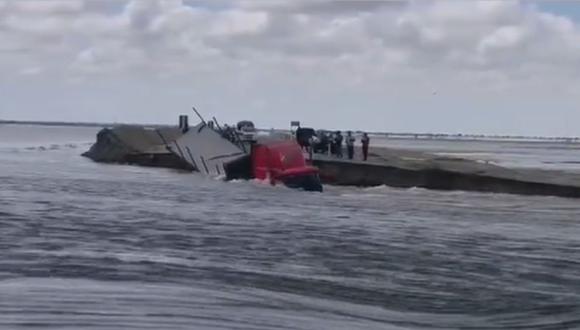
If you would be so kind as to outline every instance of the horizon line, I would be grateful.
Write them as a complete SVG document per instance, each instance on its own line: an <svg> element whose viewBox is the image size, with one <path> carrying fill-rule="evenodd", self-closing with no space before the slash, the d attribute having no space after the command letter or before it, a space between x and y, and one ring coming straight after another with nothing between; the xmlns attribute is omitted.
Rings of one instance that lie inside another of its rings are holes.
<svg viewBox="0 0 580 330"><path fill-rule="evenodd" d="M580 136L552 136L530 135L490 134L462 133L437 133L397 132L374 131L367 131L367 133L377 135L383 135L397 137L415 137L423 139L452 137L457 138L494 138L513 139L520 140L524 139L560 141L580 141ZM8 120L0 119L0 125L24 125L47 126L82 127L111 127L125 125L151 127L170 127L179 125L165 124L122 123L88 122L45 121L21 120ZM258 128L259 131L271 131L272 128ZM291 131L288 129L274 128L274 130L281 131ZM351 130L354 132L364 132L361 130ZM333 132L337 130L322 129Z"/></svg>

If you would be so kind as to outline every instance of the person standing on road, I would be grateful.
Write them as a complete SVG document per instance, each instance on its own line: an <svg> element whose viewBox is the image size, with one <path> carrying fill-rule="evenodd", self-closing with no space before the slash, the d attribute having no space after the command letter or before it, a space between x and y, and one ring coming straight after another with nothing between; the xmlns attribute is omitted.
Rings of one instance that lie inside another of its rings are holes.
<svg viewBox="0 0 580 330"><path fill-rule="evenodd" d="M340 131L337 131L336 134L336 154L338 158L342 158L343 156L342 145L343 141L343 137Z"/></svg>
<svg viewBox="0 0 580 330"><path fill-rule="evenodd" d="M363 160L367 162L368 154L370 139L367 133L363 133L363 137L361 139L363 155Z"/></svg>
<svg viewBox="0 0 580 330"><path fill-rule="evenodd" d="M349 159L352 160L354 156L354 147L355 139L352 135L352 131L348 131L346 139L347 152L348 156Z"/></svg>
<svg viewBox="0 0 580 330"><path fill-rule="evenodd" d="M335 133L329 133L329 137L330 155L332 155L332 156L336 155L336 137Z"/></svg>

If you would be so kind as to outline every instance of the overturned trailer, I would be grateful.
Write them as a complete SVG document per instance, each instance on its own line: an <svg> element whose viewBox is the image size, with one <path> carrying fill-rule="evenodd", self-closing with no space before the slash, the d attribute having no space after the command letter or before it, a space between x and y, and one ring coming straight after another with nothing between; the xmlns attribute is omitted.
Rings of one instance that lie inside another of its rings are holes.
<svg viewBox="0 0 580 330"><path fill-rule="evenodd" d="M209 176L224 176L227 180L238 179L253 179L266 180L273 184L283 184L289 187L312 191L323 191L317 168L308 165L299 145L294 141L268 137L250 140L244 139L233 140L224 137L222 132L203 122L198 125L189 129L181 136L174 141L168 144L168 149L199 172Z"/></svg>

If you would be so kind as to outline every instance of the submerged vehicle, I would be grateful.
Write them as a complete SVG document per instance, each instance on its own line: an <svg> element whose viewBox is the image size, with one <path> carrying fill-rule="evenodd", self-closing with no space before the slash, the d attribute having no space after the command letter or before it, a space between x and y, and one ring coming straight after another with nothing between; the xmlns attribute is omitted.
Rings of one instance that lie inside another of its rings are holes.
<svg viewBox="0 0 580 330"><path fill-rule="evenodd" d="M299 127L296 131L296 140L299 145L303 148L310 147L311 141L317 137L315 130L312 128L303 127Z"/></svg>
<svg viewBox="0 0 580 330"><path fill-rule="evenodd" d="M292 188L302 189L308 191L323 191L317 168L307 164L300 146L296 141L269 137L248 139L248 136L234 140L226 138L224 134L203 122L192 128L168 146L171 151L198 171L209 176L216 176L225 175L226 180L239 179L252 179L267 180L274 185L280 183ZM247 129L248 134L253 130Z"/></svg>
<svg viewBox="0 0 580 330"><path fill-rule="evenodd" d="M325 130L318 130L316 133L318 137L318 141L316 141L312 147L314 153L322 153L327 154L329 151L330 146L332 137L330 132Z"/></svg>
<svg viewBox="0 0 580 330"><path fill-rule="evenodd" d="M257 179L268 180L273 184L280 182L289 187L294 188L300 188L309 191L322 191L322 187L319 176L318 169L315 167L307 165L306 160L299 145L295 141L281 140L273 140L260 143L256 143L252 146L251 155L253 177Z"/></svg>
<svg viewBox="0 0 580 330"><path fill-rule="evenodd" d="M253 122L248 120L244 120L237 123L236 127L239 138L244 141L251 141L254 137L256 133L256 130Z"/></svg>

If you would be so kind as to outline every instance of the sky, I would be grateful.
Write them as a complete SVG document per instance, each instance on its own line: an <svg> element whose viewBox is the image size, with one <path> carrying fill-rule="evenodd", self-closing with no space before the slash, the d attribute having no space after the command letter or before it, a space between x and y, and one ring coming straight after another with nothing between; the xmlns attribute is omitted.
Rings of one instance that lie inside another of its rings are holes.
<svg viewBox="0 0 580 330"><path fill-rule="evenodd" d="M566 136L580 136L580 2L515 0L481 1L422 1L236 0L0 0L0 119L175 124L179 114L193 115L192 105L207 117L230 123L249 118L259 127L288 128L291 120L300 120L304 126L375 131Z"/></svg>

